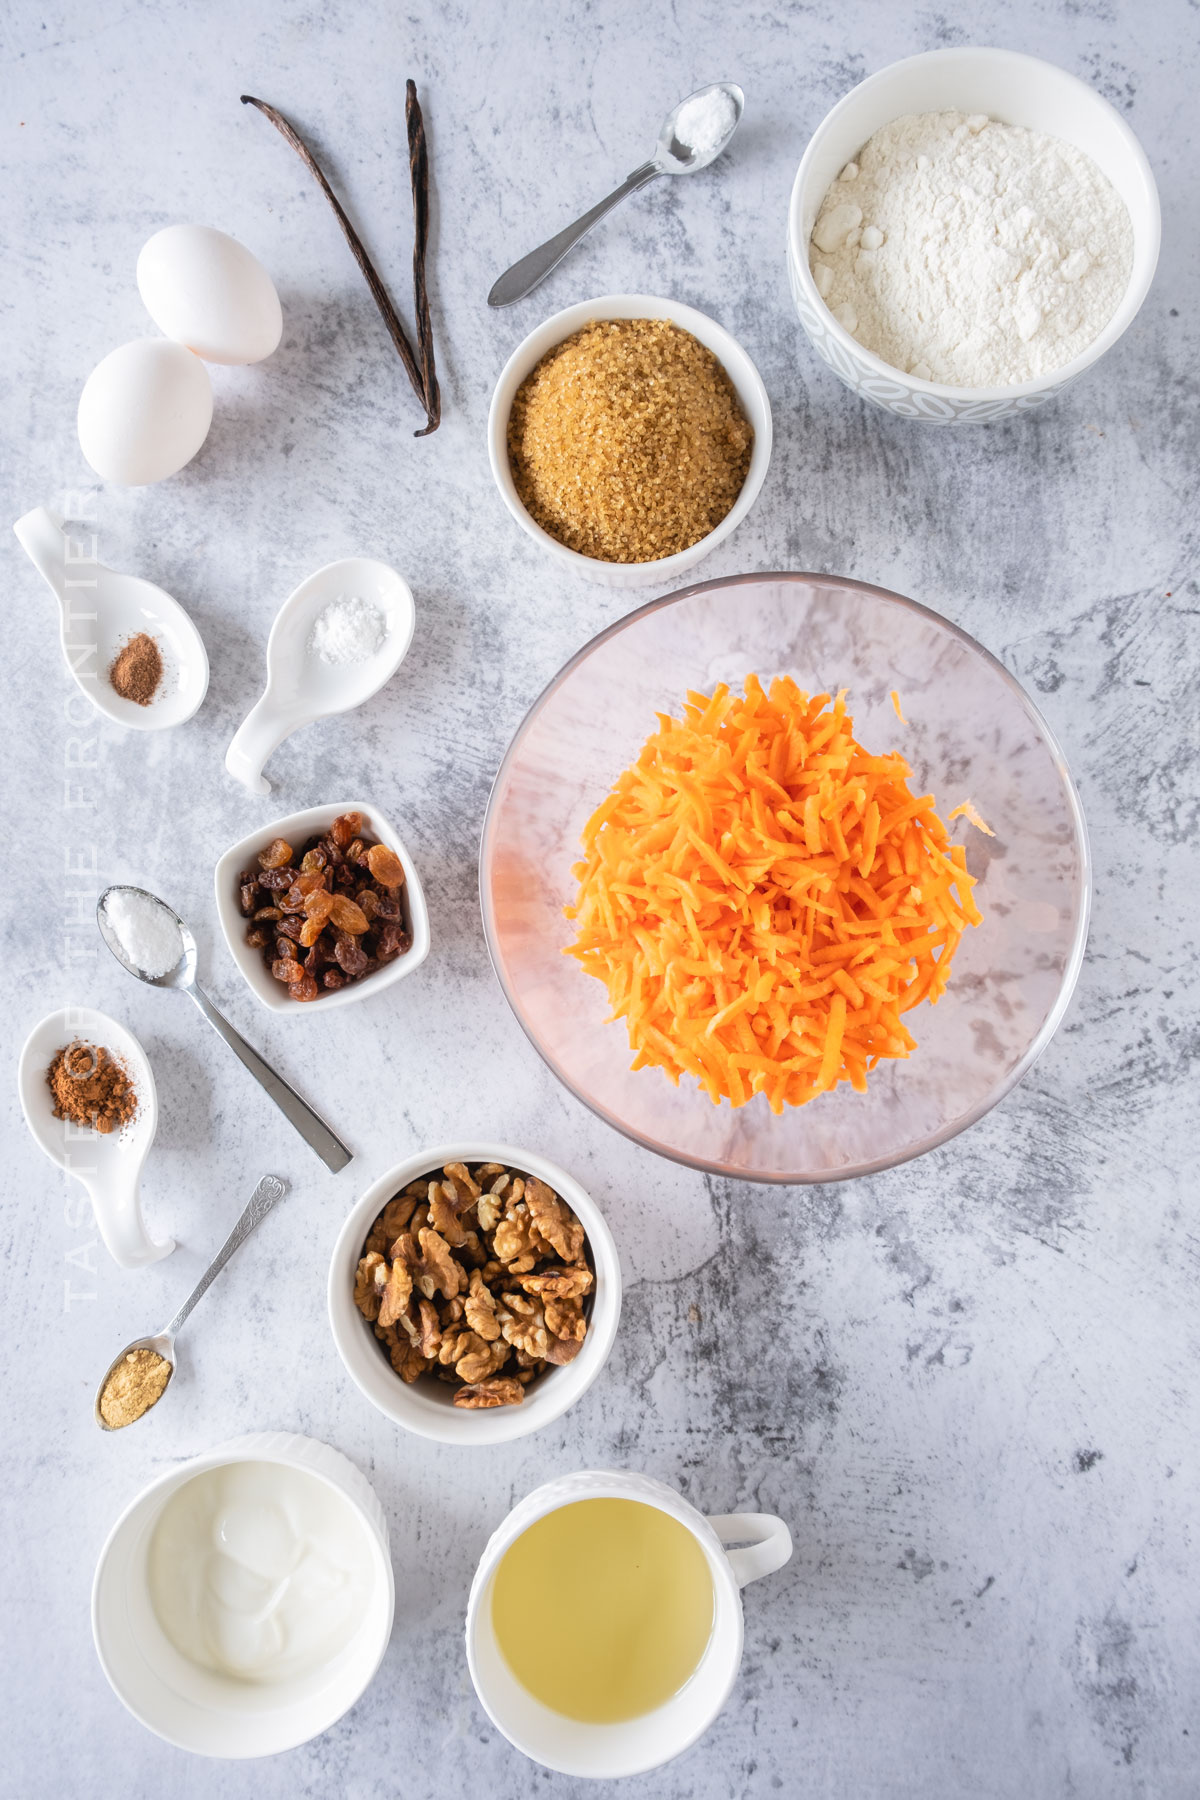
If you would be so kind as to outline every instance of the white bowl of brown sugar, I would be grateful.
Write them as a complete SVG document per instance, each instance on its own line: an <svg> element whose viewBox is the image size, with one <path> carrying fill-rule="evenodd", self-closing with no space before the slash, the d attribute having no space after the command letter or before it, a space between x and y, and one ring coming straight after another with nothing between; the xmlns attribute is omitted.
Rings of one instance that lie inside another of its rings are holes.
<svg viewBox="0 0 1200 1800"><path fill-rule="evenodd" d="M596 582L623 589L662 585L693 568L743 521L762 489L772 449L772 418L767 393L753 361L727 330L699 311L671 300L641 295L609 295L566 308L537 328L513 351L495 387L488 422L489 458L496 485L513 518L559 565Z"/></svg>

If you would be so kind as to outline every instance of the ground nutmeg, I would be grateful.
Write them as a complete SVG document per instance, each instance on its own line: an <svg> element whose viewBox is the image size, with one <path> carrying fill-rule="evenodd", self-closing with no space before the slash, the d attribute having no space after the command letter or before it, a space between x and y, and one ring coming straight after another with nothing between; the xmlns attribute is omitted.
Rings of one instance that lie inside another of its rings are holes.
<svg viewBox="0 0 1200 1800"><path fill-rule="evenodd" d="M109 669L110 684L120 696L143 706L149 705L159 687L163 673L163 661L158 642L148 633L140 632L128 640L119 651Z"/></svg>

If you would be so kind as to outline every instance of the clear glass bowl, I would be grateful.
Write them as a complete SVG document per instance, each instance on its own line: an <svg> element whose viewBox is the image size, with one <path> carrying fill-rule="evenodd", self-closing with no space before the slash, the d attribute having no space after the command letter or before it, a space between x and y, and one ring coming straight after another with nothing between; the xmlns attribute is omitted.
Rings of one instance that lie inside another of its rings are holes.
<svg viewBox="0 0 1200 1800"><path fill-rule="evenodd" d="M1082 962L1090 902L1090 862L1082 809L1061 752L1036 707L1008 671L968 635L916 602L854 580L803 574L762 574L701 583L641 607L595 638L568 663L533 705L505 754L490 797L481 844L481 899L486 936L496 973L521 1026L560 1081L603 1119L653 1151L720 1176L780 1183L824 1182L882 1170L920 1154L974 1123L1010 1090L1044 1049L1066 1010ZM875 752L899 749L914 770L914 792L933 792L941 816L968 797L997 834L990 839L960 819L952 829L966 847L984 923L963 937L946 994L936 1006L920 1005L906 1020L919 1045L908 1059L878 1066L864 1095L845 1086L776 1117L761 1095L737 1110L714 1106L694 1083L675 1086L656 1068L634 1072L624 1023L609 1022L606 989L561 952L573 936L562 909L575 893L572 873L584 822L653 730L656 711L678 712L687 689L739 684L750 670L765 680L786 672L811 693L847 687L858 740ZM899 723L889 695L896 689L908 724Z"/></svg>

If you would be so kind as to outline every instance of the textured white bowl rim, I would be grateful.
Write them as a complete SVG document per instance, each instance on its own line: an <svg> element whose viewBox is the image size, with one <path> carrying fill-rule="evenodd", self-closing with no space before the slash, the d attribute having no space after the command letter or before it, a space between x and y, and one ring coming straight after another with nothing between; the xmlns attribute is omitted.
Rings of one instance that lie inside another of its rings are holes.
<svg viewBox="0 0 1200 1800"><path fill-rule="evenodd" d="M551 1071L581 1103L628 1139L673 1162L726 1178L778 1186L826 1185L888 1170L940 1146L979 1121L1021 1081L1051 1041L1072 998L1084 960L1092 900L1092 867L1087 827L1080 799L1057 739L1023 686L999 659L958 626L933 609L884 588L849 577L796 571L777 571L716 578L673 591L626 614L590 639L559 671L530 704L507 749L494 780L485 813L480 846L479 889L484 931L494 972L518 1023ZM899 1156L891 1155L841 1169L815 1173L749 1173L743 1168L661 1148L575 1087L527 1026L518 1003L506 979L496 945L485 871L497 800L526 727L548 697L597 646L646 615L703 593L730 587L783 581L845 587L880 597L934 621L988 663L1022 702L1057 764L1080 853L1082 891L1075 931L1057 999L1024 1055L993 1092L925 1142Z"/></svg>
<svg viewBox="0 0 1200 1800"><path fill-rule="evenodd" d="M138 1722L160 1739L193 1755L212 1755L215 1759L246 1761L282 1753L326 1732L352 1709L375 1678L389 1644L394 1621L395 1585L386 1515L368 1479L348 1457L325 1442L294 1432L255 1432L235 1438L166 1469L141 1489L124 1507L107 1534L97 1561L92 1587L90 1614L94 1647L102 1669L115 1695ZM227 1464L252 1461L278 1462L302 1469L338 1492L352 1506L372 1542L379 1546L386 1591L386 1621L377 1652L357 1694L334 1716L301 1737L243 1756L223 1759L220 1751L205 1752L175 1739L130 1703L104 1653L99 1614L103 1576L111 1553L129 1517L157 1490ZM331 1474L322 1464L332 1464L339 1473Z"/></svg>
<svg viewBox="0 0 1200 1800"><path fill-rule="evenodd" d="M756 501L765 480L773 445L773 423L769 397L755 363L733 334L712 317L684 303L662 297L638 294L610 294L574 304L549 317L520 341L507 360L494 386L487 426L489 460L498 491L512 516L534 540L565 564L595 580L597 569L638 570L643 582L666 581L696 565L741 523ZM614 564L573 551L535 522L519 499L508 462L507 427L512 400L502 407L501 397L514 371L527 357L532 339L548 337L543 354L589 323L610 317L666 318L695 337L699 326L723 342L725 354L714 351L744 404L741 388L725 362L731 353L745 360L750 388L758 409L751 461L743 486L731 510L712 531L688 548L671 556L637 564Z"/></svg>
<svg viewBox="0 0 1200 1800"><path fill-rule="evenodd" d="M428 1440L472 1447L514 1441L554 1422L583 1396L599 1376L613 1347L621 1310L622 1276L615 1242L600 1209L571 1173L540 1154L489 1140L458 1140L417 1152L386 1171L355 1202L341 1228L331 1256L327 1294L328 1317L334 1341L347 1372L365 1398L393 1422ZM544 1375L528 1398L517 1406L475 1411L446 1406L415 1407L407 1387L389 1364L367 1321L353 1304L354 1275L369 1228L387 1200L410 1182L451 1162L499 1162L543 1179L572 1207L584 1228L598 1280L590 1327L575 1361ZM395 1400L389 1405L361 1379L356 1366L356 1349L369 1351ZM601 1286L606 1297L603 1309L598 1305Z"/></svg>
<svg viewBox="0 0 1200 1800"><path fill-rule="evenodd" d="M1161 235L1161 214L1154 174L1138 138L1113 106L1089 84L1055 64L1027 53L986 46L953 46L918 54L885 66L857 84L826 114L811 136L793 183L788 216L788 249L795 275L808 300L821 313L831 336L852 356L882 378L901 381L916 392L963 406L1020 399L1039 394L1046 386L1064 387L1100 359L1124 333L1144 303L1156 271ZM1110 114L1126 144L1130 159L1143 177L1151 210L1147 222L1153 250L1139 276L1135 262L1125 294L1105 327L1089 345L1071 361L1023 383L992 387L956 387L923 380L880 359L840 324L821 297L810 271L807 242L801 240L800 217L805 186L821 137L843 107L862 91L903 69L942 60L970 58L1002 58L1048 69L1064 82L1073 85L1089 104Z"/></svg>
<svg viewBox="0 0 1200 1800"><path fill-rule="evenodd" d="M214 883L218 919L225 943L247 986L263 1006L275 1013L312 1015L373 996L400 979L415 972L430 952L430 933L427 907L418 871L398 832L374 802L354 800L308 808L266 823L221 854L215 866ZM361 981L321 993L315 1002L293 1001L266 968L260 953L246 944L243 931L248 922L235 899L235 876L275 837L313 836L327 830L337 816L354 810L362 814L367 831L394 850L404 869L413 942L408 951Z"/></svg>

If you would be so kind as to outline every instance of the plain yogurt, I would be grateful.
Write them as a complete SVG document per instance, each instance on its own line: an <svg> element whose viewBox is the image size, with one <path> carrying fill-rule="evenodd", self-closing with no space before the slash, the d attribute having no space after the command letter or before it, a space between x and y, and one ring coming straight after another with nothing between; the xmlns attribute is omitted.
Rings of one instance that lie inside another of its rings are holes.
<svg viewBox="0 0 1200 1800"><path fill-rule="evenodd" d="M158 1519L149 1547L148 1574L151 1601L160 1626L177 1651L198 1666L241 1681L266 1684L299 1678L332 1661L351 1641L367 1613L372 1581L372 1552L363 1524L345 1499L314 1475L280 1463L251 1462L226 1465L194 1476L171 1496Z"/></svg>

